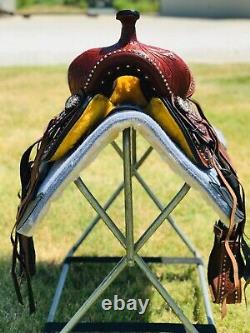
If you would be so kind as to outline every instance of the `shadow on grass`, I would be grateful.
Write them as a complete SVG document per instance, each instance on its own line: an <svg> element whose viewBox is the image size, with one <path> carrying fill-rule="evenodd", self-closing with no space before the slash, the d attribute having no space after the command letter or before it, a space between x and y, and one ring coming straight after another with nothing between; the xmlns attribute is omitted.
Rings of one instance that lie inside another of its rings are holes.
<svg viewBox="0 0 250 333"><path fill-rule="evenodd" d="M22 306L17 303L14 290L9 272L11 263L7 260L1 260L0 265L0 270L2 278L0 292L1 299L0 316L0 331L4 333L24 332L29 333L41 332L45 322L57 283L61 267L52 263L41 262L37 266L37 273L32 283L37 306L37 312L30 316L28 312L26 286L22 285L22 291L26 305ZM159 304L154 304L149 301L149 305L144 314L139 314L139 310L133 311L125 309L122 311L112 309L108 311L104 311L102 307L102 299L109 299L114 302L114 294L126 301L132 298L136 300L140 298L144 304L146 299L151 300L153 289L152 285L141 271L136 267L131 268L126 268L88 311L84 316L83 321L90 322L117 322L121 321L126 322L150 322L150 316L152 312L159 313L159 318L158 323L162 321L161 314L172 310L165 306L161 307L161 311L154 309ZM114 266L114 264L85 264L75 263L70 268L56 317L56 321L68 321ZM192 296L194 304L192 315L194 321L199 320L200 316L199 310L200 306L200 299L199 288L194 277L194 269L186 268L176 274L168 273L159 278L164 284L169 283L174 283L181 286L181 282L190 279L193 285L193 289ZM151 265L151 269L155 272L155 265ZM168 269L164 266L164 271Z"/></svg>
<svg viewBox="0 0 250 333"><path fill-rule="evenodd" d="M146 299L150 299L151 286L149 282L137 267L132 268L126 268L100 297L87 313L84 317L84 321L92 322L97 321L111 321L115 322L124 321L129 321L148 322L148 311L139 315L140 307L135 311L124 309L114 311L113 306L110 310L105 311L102 306L102 301L105 299L110 299L114 304L114 296L117 295L117 298L122 299L126 302L130 299L141 299L144 304ZM71 315L75 312L92 293L113 268L115 264L77 264L72 265L69 272L61 302L58 319L61 320L69 319ZM120 308L122 302L118 303Z"/></svg>

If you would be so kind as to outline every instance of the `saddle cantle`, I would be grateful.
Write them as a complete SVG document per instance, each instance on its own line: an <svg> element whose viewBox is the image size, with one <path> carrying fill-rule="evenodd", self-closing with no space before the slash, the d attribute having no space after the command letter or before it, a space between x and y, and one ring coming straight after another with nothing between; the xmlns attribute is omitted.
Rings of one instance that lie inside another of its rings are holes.
<svg viewBox="0 0 250 333"><path fill-rule="evenodd" d="M113 88L112 84L115 79L122 75L133 75L141 79L141 87L144 94L149 99L154 96L169 96L173 94L184 98L190 97L194 91L194 82L192 76L188 67L180 57L170 51L143 44L138 41L136 35L135 23L140 17L137 11L124 10L117 13L116 18L121 21L122 25L121 35L119 41L114 45L107 47L91 49L81 54L70 64L68 72L68 81L71 93L74 94L84 90L85 95L92 94L103 93L107 95L111 94Z"/></svg>
<svg viewBox="0 0 250 333"><path fill-rule="evenodd" d="M231 208L230 222L228 227L219 220L215 225L214 230L215 236L214 245L209 258L208 273L208 279L213 301L221 304L225 314L225 303L239 303L241 299L241 278L245 273L245 266L241 253L241 247L245 222L245 212L244 193L230 159L225 148L218 138L216 132L204 115L198 103L191 99L195 88L193 77L188 67L182 59L171 51L143 44L138 41L136 35L135 23L139 18L139 13L135 11L125 10L117 13L116 18L122 22L121 36L117 43L109 47L91 49L81 54L70 64L68 72L68 83L72 95L66 102L64 110L57 116L50 121L43 136L24 153L20 165L20 175L22 188L21 199L13 232L12 241L14 247L13 256L12 274L19 301L22 301L15 269L17 258L21 264L22 271L27 277L31 311L35 310L29 277L35 273L35 255L32 237L17 234L16 230L27 208L34 198L38 188L53 163L68 153L80 143L101 122L119 106L126 104L137 106L155 120L192 162L202 169L214 169L220 181L220 188L221 194L229 204ZM34 161L30 161L30 156L33 146L37 146L37 153ZM240 221L235 223L236 211L241 213Z"/></svg>

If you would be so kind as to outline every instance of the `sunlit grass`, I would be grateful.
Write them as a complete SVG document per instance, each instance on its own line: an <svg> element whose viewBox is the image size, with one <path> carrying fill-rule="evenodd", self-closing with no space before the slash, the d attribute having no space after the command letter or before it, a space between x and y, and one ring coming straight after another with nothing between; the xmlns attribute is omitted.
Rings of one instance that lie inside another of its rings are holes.
<svg viewBox="0 0 250 333"><path fill-rule="evenodd" d="M38 271L33 281L34 289L37 302L37 313L30 317L27 310L17 304L9 273L11 250L9 235L15 219L16 209L18 204L17 193L19 189L19 162L22 152L36 139L41 135L48 121L63 108L64 102L69 95L66 76L66 67L28 67L2 68L0 72L0 103L1 107L0 126L0 184L1 225L0 304L0 332L40 332L45 321L59 272L59 266L68 249L94 215L93 211L73 185L69 186L52 206L36 233L35 240L37 253ZM250 65L191 65L197 84L197 92L194 96L201 104L209 120L224 133L228 143L230 153L245 189L246 197L250 196L249 142L250 136L250 104L249 99ZM130 312L103 312L99 301L86 315L85 320L139 320L160 322L175 321L175 317L151 286L137 269L130 269L124 273L114 285L104 294L111 299L115 293L125 298L150 298L150 305L143 317ZM192 190L173 214L177 221L198 248L206 262L213 242L212 230L216 215L200 197L199 193ZM188 316L195 321L201 321L204 314L202 303L198 294L196 272L190 267L166 267L153 265L152 269L175 298ZM111 266L76 265L71 271L60 310L59 319L66 320L82 303L109 270ZM108 146L82 175L89 187L103 204L116 186L122 179L121 161L112 148ZM163 162L154 151L140 171L165 205L182 183ZM86 255L120 255L124 252L101 221L78 253ZM179 255L187 252L167 224L164 224L141 251L145 254ZM249 333L249 311L242 305L228 306L228 315L225 320L221 321L219 306L213 306L214 313L219 333ZM134 180L135 231L136 239L159 212ZM109 212L111 216L120 228L124 230L123 215L123 196L121 195ZM139 140L139 153L143 152L147 145L144 139ZM246 224L246 232L250 235L250 225Z"/></svg>
<svg viewBox="0 0 250 333"><path fill-rule="evenodd" d="M17 14L28 14L33 15L40 14L38 15L45 14L85 14L89 6L89 1L85 0L68 0L70 1L62 0L41 0L43 1L35 0L22 0L17 2ZM138 1L134 0L113 0L112 7L117 11L132 8L130 9L136 10L142 13L156 14L159 10L159 0L142 0ZM96 9L97 13L102 10L102 6L98 5ZM93 9L93 5L89 7Z"/></svg>
<svg viewBox="0 0 250 333"><path fill-rule="evenodd" d="M50 14L63 15L82 14L80 15L86 14L86 6L83 7L77 6L58 4L51 5L45 4L35 4L33 5L28 6L21 8L20 7L17 11L18 14L25 15L42 15L46 14L46 15Z"/></svg>

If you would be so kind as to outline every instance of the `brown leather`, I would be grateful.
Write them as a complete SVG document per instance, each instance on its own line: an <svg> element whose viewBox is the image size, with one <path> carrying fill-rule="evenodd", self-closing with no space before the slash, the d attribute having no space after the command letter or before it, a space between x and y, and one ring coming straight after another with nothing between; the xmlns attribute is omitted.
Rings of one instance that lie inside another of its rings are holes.
<svg viewBox="0 0 250 333"><path fill-rule="evenodd" d="M211 253L208 266L208 276L213 302L222 304L222 314L225 315L227 303L237 303L241 302L241 278L244 268L244 262L240 253L242 233L244 229L244 218L238 228L237 235L234 231L236 227L234 219L236 208L240 208L244 213L244 199L241 194L238 179L229 157L221 143L220 143L214 130L204 115L198 103L191 102L189 99L184 100L179 97L172 96L172 101L173 107L168 99L163 99L166 105L180 127L199 166L205 168L215 168L219 177L222 186L227 189L232 199L232 203L229 228L223 228L222 239L218 241L218 235L216 236L212 252Z"/></svg>
<svg viewBox="0 0 250 333"><path fill-rule="evenodd" d="M167 106L173 117L178 124L182 131L184 135L195 158L196 163L201 167L207 169L212 167L212 157L218 145L218 139L212 127L204 115L201 109L196 102L192 101L188 99L184 100L178 96L179 97L172 97L172 107L169 100L164 98L163 101Z"/></svg>
<svg viewBox="0 0 250 333"><path fill-rule="evenodd" d="M22 190L21 191L21 200L17 211L16 222L12 231L11 238L13 249L11 274L13 279L15 288L19 302L23 304L20 288L21 279L18 282L16 270L16 262L19 261L20 265L20 276L26 278L27 282L30 309L30 313L35 312L35 307L30 278L35 274L36 268L36 256L34 246L33 238L20 235L16 233L16 228L21 220L28 206L35 196L40 183L45 177L49 169L49 160L67 133L83 112L85 106L90 99L88 98L83 102L81 96L71 96L71 98L66 101L64 110L57 116L50 121L41 139L38 140L27 149L21 158L20 167L20 174ZM34 161L29 160L31 153L36 145L37 151Z"/></svg>
<svg viewBox="0 0 250 333"><path fill-rule="evenodd" d="M92 49L85 51L74 60L71 64L68 71L68 80L71 93L74 94L80 91L84 91L86 95L91 94L103 93L104 91L108 96L111 92L112 86L108 86L119 76L124 75L132 75L137 76L142 79L143 85L142 90L147 91L146 96L168 96L172 94L185 98L191 96L194 91L194 81L188 67L181 58L171 51L147 45L139 42L136 36L135 24L139 17L139 12L125 10L117 13L116 18L122 22L122 29L120 38L118 42L112 46Z"/></svg>
<svg viewBox="0 0 250 333"><path fill-rule="evenodd" d="M21 202L19 206L16 220L20 221L29 203L34 197L39 184L45 177L47 172L45 163L49 163L49 160L56 150L65 136L79 118L91 98L87 98L83 101L82 97L77 95L78 96L72 96L65 102L65 109L50 121L41 139L36 142L37 146L37 153L33 162L29 160L31 152L30 148L33 148L34 144L28 149L29 153L25 158L25 162L22 157L20 165L20 174L22 180L22 174L26 172L29 169L27 180L22 181L22 191ZM68 101L78 97L78 102L70 106ZM42 163L44 164L42 169Z"/></svg>
<svg viewBox="0 0 250 333"><path fill-rule="evenodd" d="M115 44L108 47L96 48L85 51L74 60L70 65L68 71L68 80L71 93L85 92L85 95L101 93L110 96L113 86L113 82L118 76L125 75L133 75L139 77L144 95L149 99L152 97L161 97L172 101L175 111L175 120L181 124L189 142L193 147L193 152L199 165L208 168L212 168L212 154L216 149L220 148L216 133L205 117L199 105L195 102L191 103L187 98L192 96L195 87L192 75L188 67L182 59L171 51L143 44L137 40L135 25L139 17L139 13L135 11L124 10L117 13L116 18L121 21L122 25L121 35L119 41ZM225 152L221 146L221 153L225 156L230 166L230 161ZM183 100L183 105L187 106L188 112L179 104L179 100Z"/></svg>
<svg viewBox="0 0 250 333"><path fill-rule="evenodd" d="M237 236L237 232L235 230L231 235L231 240L229 240L229 245L232 252L235 257L238 264L238 275L239 283L236 289L235 285L233 267L231 260L225 247L225 240L228 233L228 228L220 221L215 224L214 229L215 238L213 247L209 257L208 268L208 280L212 297L214 303L222 304L225 298L227 304L237 303L241 302L242 295L241 288L241 278L244 272L244 262L240 250L240 237Z"/></svg>

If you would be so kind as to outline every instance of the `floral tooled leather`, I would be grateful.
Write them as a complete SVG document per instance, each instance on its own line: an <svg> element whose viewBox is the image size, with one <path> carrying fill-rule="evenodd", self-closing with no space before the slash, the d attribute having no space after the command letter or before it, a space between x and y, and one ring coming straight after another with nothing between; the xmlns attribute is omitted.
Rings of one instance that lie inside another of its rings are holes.
<svg viewBox="0 0 250 333"><path fill-rule="evenodd" d="M183 60L173 52L164 49L146 45L138 41L136 35L135 23L139 18L139 13L134 11L125 10L117 13L116 18L121 21L122 25L121 37L117 43L108 47L90 49L84 52L75 59L69 67L68 74L68 80L70 89L72 94L83 91L87 94L105 93L110 95L110 90L109 83L114 81L120 75L134 75L142 79L142 89L147 91L147 95L151 96L166 97L173 93L175 96L179 96L183 98L190 97L194 91L194 82L190 70Z"/></svg>

